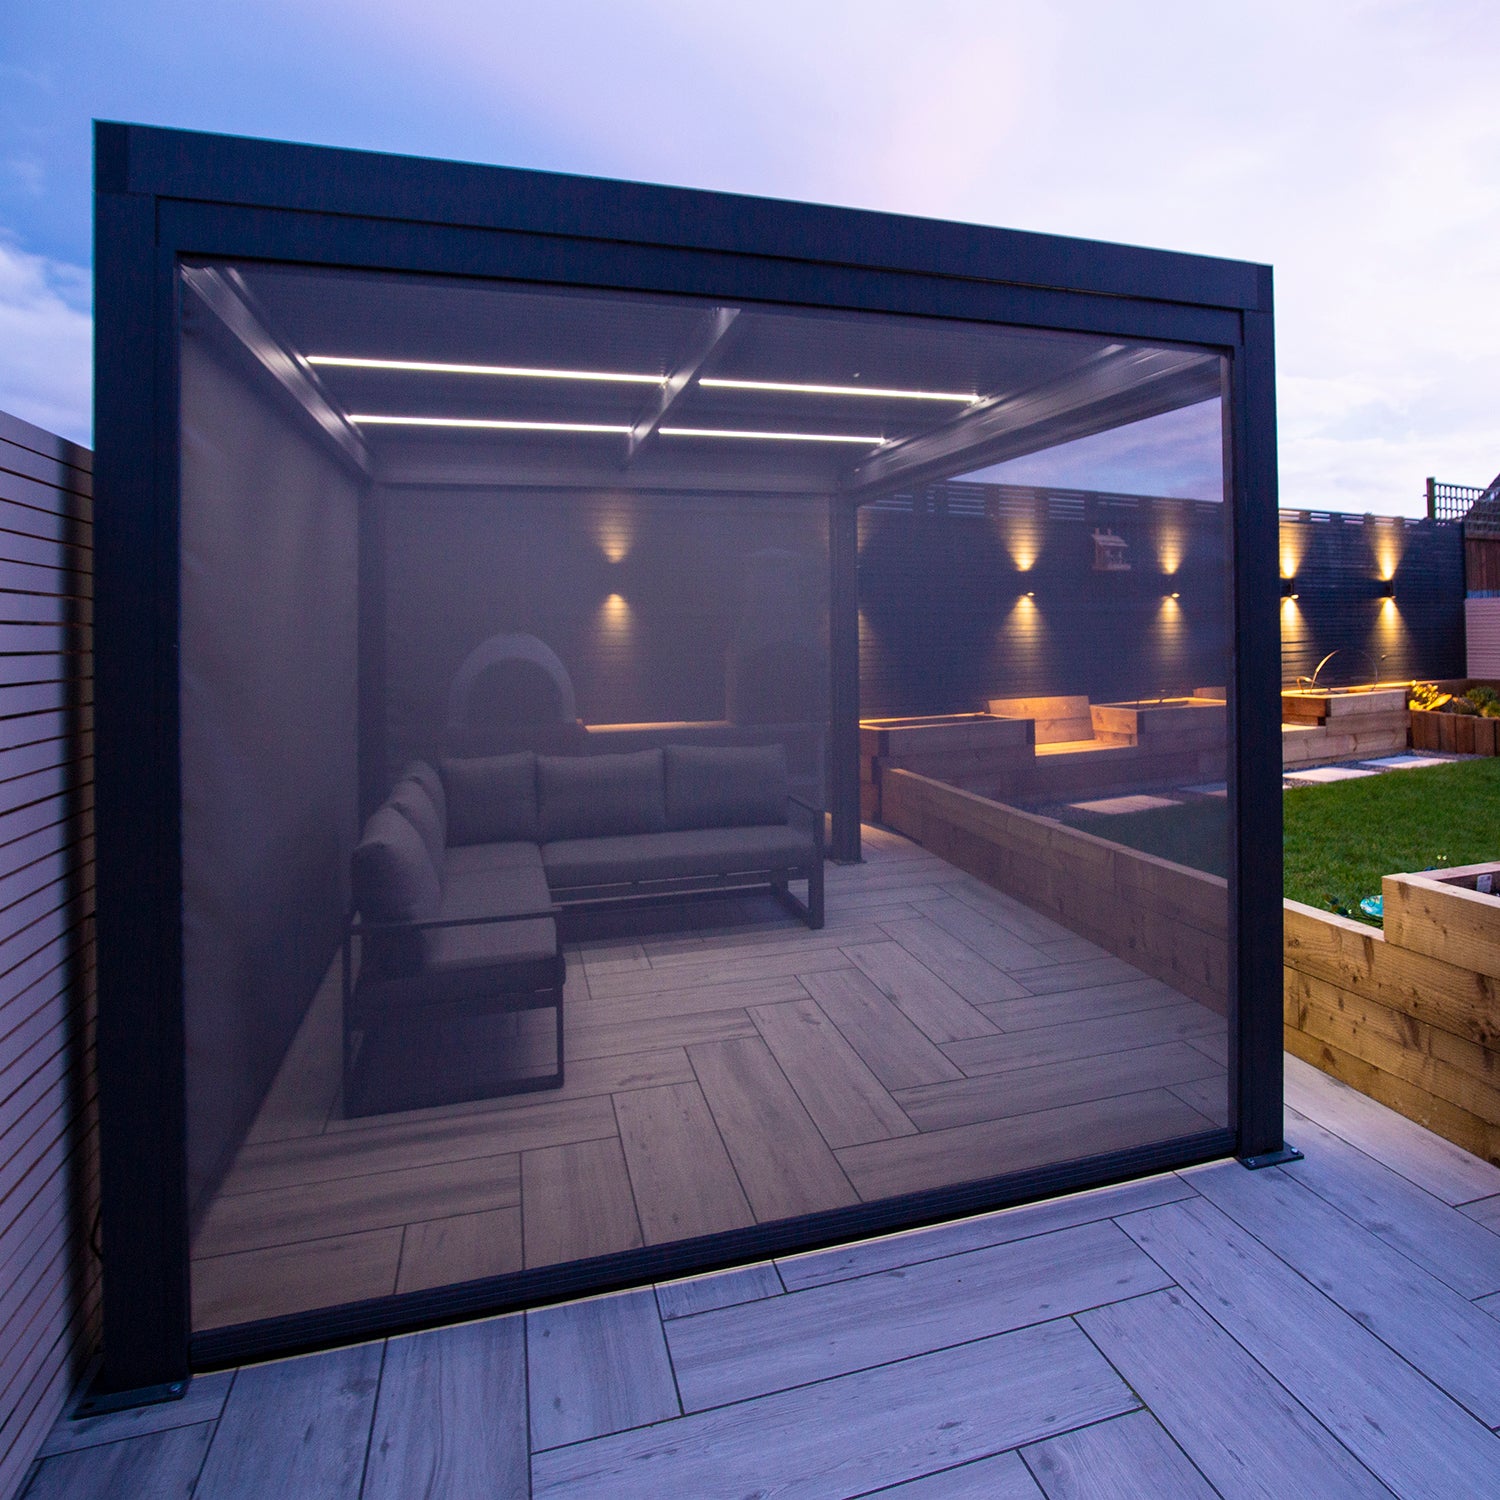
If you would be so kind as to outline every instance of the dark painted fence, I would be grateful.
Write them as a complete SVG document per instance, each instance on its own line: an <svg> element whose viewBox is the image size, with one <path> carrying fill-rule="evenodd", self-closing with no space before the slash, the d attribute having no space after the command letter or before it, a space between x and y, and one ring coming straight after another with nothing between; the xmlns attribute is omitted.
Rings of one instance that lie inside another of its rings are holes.
<svg viewBox="0 0 1500 1500"><path fill-rule="evenodd" d="M1176 694L1222 681L1226 642L1224 507L1200 502L952 483L892 497L860 510L861 714L870 718L976 710L992 697L1085 694L1097 702ZM1116 569L1096 570L1096 531L1118 539Z"/></svg>
<svg viewBox="0 0 1500 1500"><path fill-rule="evenodd" d="M1097 702L1182 693L1221 683L1226 652L1224 507L1208 502L951 482L893 496L860 512L861 714L870 718L975 710L991 697L1084 693ZM1283 680L1309 675L1333 652L1319 679L1333 683L1462 675L1464 668L1464 557L1461 525L1439 521L1284 511L1281 522ZM1096 531L1119 539L1127 570L1096 570Z"/></svg>
<svg viewBox="0 0 1500 1500"><path fill-rule="evenodd" d="M0 414L0 825L0 1495L12 1495L98 1343L98 1265L88 1246L98 1188L94 1069L91 661L91 454L8 415Z"/></svg>
<svg viewBox="0 0 1500 1500"><path fill-rule="evenodd" d="M1284 598L1281 611L1283 680L1312 675L1325 655L1334 652L1318 679L1333 685L1372 681L1462 676L1465 670L1463 528L1458 522L1306 512L1283 512L1281 519L1281 572L1295 597Z"/></svg>

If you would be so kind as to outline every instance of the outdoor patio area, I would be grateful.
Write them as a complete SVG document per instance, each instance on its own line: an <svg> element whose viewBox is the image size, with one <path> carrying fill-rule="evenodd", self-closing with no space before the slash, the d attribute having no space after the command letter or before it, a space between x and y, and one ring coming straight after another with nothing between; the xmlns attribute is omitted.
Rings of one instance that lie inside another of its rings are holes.
<svg viewBox="0 0 1500 1500"><path fill-rule="evenodd" d="M196 1378L184 1402L56 1426L26 1500L126 1495L229 1497L596 1496L998 1497L1059 1496L1476 1496L1493 1493L1500 1468L1500 1366L1500 1172L1289 1057L1287 1134L1307 1159L1254 1174L1233 1161L732 1272Z"/></svg>
<svg viewBox="0 0 1500 1500"><path fill-rule="evenodd" d="M338 973L327 979L193 1242L194 1324L215 1329L316 1307L457 1283L815 1213L1221 1128L1227 1113L1226 1018L892 832L867 825L864 864L827 870L828 925L813 932L764 895L661 908L656 922L634 910L574 918L566 1000L566 1087L443 1107L347 1118L341 1102ZM552 1018L535 1012L499 1018L505 1037L475 1034L473 1047L536 1048L547 1072Z"/></svg>

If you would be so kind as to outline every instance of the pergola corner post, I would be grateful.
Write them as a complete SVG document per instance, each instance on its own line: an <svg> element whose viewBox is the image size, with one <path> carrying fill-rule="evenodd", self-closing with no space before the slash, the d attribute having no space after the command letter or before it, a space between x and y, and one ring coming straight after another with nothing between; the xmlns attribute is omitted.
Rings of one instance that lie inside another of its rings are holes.
<svg viewBox="0 0 1500 1500"><path fill-rule="evenodd" d="M836 494L829 496L830 619L831 713L829 797L833 821L828 855L837 863L857 863L861 860L859 742L858 505L850 497Z"/></svg>

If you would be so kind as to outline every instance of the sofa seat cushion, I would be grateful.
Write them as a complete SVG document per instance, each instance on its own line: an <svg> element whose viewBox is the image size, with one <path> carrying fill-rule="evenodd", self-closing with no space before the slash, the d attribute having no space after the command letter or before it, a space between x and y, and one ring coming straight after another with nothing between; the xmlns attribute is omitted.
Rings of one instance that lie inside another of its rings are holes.
<svg viewBox="0 0 1500 1500"><path fill-rule="evenodd" d="M535 845L527 845L530 859L502 867L447 872L438 915L442 920L455 920L530 912L547 912L552 903L539 852Z"/></svg>
<svg viewBox="0 0 1500 1500"><path fill-rule="evenodd" d="M534 842L502 842L450 847L445 851L442 874L445 885L454 879L519 868L535 868L539 873L542 869L539 846Z"/></svg>
<svg viewBox="0 0 1500 1500"><path fill-rule="evenodd" d="M547 880L554 891L646 880L663 880L797 868L806 869L815 857L815 842L811 832L785 824L748 827L704 829L555 841L544 845L541 852Z"/></svg>
<svg viewBox="0 0 1500 1500"><path fill-rule="evenodd" d="M426 935L426 960L420 971L361 983L356 994L356 1016L364 1022L383 1010L409 1012L413 1006L460 1006L468 1009L515 1004L515 997L563 986L566 977L565 960L559 949L556 922L551 917L429 930Z"/></svg>
<svg viewBox="0 0 1500 1500"><path fill-rule="evenodd" d="M436 929L430 934L427 973L438 976L471 969L499 969L514 965L555 960L558 955L556 923L549 917L508 922L480 923L466 926Z"/></svg>

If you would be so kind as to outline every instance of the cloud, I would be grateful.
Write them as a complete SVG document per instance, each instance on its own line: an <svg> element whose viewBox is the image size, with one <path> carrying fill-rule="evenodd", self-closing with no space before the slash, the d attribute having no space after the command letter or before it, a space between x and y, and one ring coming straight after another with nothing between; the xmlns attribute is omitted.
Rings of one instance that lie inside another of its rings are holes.
<svg viewBox="0 0 1500 1500"><path fill-rule="evenodd" d="M66 32L66 7L36 7L0 76L26 92L27 109L0 124L0 214L36 249L66 260L84 257L86 114L803 199L1269 262L1276 271L1282 501L1290 507L1413 511L1426 475L1479 484L1500 468L1500 446L1489 414L1500 408L1500 116L1472 81L1500 67L1500 8L1486 1L1260 0L1254 11L1193 0L1078 0L1050 7L1024 0L648 0L551 0L547 5L444 0L247 0L230 29L185 0L97 0L86 38ZM53 355L85 306L69 270L0 241L6 293L0 400L41 391L54 406L87 409L81 397L58 398ZM68 56L66 90L52 58Z"/></svg>
<svg viewBox="0 0 1500 1500"><path fill-rule="evenodd" d="M1221 403L1216 399L1162 414L989 467L963 477L975 481L1063 488L1094 489L1109 492L1219 501L1223 499Z"/></svg>
<svg viewBox="0 0 1500 1500"><path fill-rule="evenodd" d="M497 13L487 0L357 0L357 28L387 81L403 66L421 90L442 81L450 106L470 123L470 152L482 156L521 121L533 164L913 213L1270 262L1276 268L1283 503L1293 507L1414 511L1426 474L1481 483L1500 466L1500 445L1486 416L1500 404L1500 184L1500 120L1481 92L1447 85L1452 76L1484 76L1500 59L1500 10L1465 0L1431 8L1388 0L1264 0L1249 28L1240 10L1181 0L1040 7L1001 0L941 0L919 7L893 0L640 0L628 9L573 0ZM356 0L327 0L322 12L353 18Z"/></svg>
<svg viewBox="0 0 1500 1500"><path fill-rule="evenodd" d="M10 239L0 237L0 409L84 445L92 443L92 319L88 307L90 276L87 268L68 265L25 252Z"/></svg>

